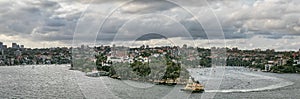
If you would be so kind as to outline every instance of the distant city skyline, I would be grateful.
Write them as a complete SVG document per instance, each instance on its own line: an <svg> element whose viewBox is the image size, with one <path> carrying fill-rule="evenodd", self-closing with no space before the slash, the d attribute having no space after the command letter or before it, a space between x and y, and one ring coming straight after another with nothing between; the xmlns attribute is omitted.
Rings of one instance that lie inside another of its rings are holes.
<svg viewBox="0 0 300 99"><path fill-rule="evenodd" d="M114 45L118 47L122 47L121 46L133 48L143 46L141 45L146 45L150 47L154 47L171 46L179 46L181 48L185 46L186 45L188 47L196 47L210 49L213 47L220 48L230 48L230 49L234 48L238 48L240 50L258 50L256 49L265 50L269 50L267 49L278 51L298 51L300 50L300 46L298 49L296 49L290 50L292 49L284 50L280 50L272 48L265 48L267 47L262 48L256 47L258 48L250 48L250 49L238 47L239 46L197 46L189 45L189 43L184 43L181 45L156 45L142 44L142 43L134 45L135 46L131 45L131 46L126 45L122 45L115 43L117 44L103 44L101 45L97 44L99 45L91 44L83 44L75 46L54 46L48 47L50 46L36 47L28 47L25 45L21 45L23 44L16 43L18 46L18 48L48 48L65 47L82 47L82 45L92 47L109 46L113 47L112 46ZM14 42L13 42L9 44L4 43L0 41L0 49L3 48L3 44L4 45L8 48L15 48L12 46Z"/></svg>

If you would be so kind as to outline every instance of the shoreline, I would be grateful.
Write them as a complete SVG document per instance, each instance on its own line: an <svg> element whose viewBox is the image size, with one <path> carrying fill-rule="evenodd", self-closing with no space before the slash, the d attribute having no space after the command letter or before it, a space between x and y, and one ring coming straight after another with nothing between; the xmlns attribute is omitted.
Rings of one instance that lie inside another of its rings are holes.
<svg viewBox="0 0 300 99"><path fill-rule="evenodd" d="M18 67L31 66L52 66L52 65L56 66L63 65L67 66L71 66L71 64L27 64L25 65L9 65L11 66L7 65L1 66L0 67Z"/></svg>
<svg viewBox="0 0 300 99"><path fill-rule="evenodd" d="M125 79L119 76L111 75L113 76L88 76L86 73L85 76L96 78L101 77L108 77L112 79L120 80L125 81L127 80L134 81L138 82L149 83L157 85L166 85L170 86L175 85L185 85L187 80L186 78L186 81L179 81L179 83L177 79L177 82L173 80L159 80L147 79L131 78L127 78Z"/></svg>
<svg viewBox="0 0 300 99"><path fill-rule="evenodd" d="M155 80L149 79L151 80L147 79L131 78L125 78L125 79L121 77L117 76L115 77L111 77L116 75L112 75L110 76L105 76L113 79L122 80L127 80L139 82L145 83L149 83L157 85L165 85L169 86L180 85L186 85L187 79L184 80L186 81L182 81L178 83L177 81L177 83L173 81L169 81L169 84L167 80ZM300 74L298 73L284 73L268 72L260 71L259 69L255 68L244 67L234 66L225 66L226 69L226 67L239 68L245 68L250 70L248 71L255 72L263 73L272 74L280 74L278 75L285 74ZM211 69L211 67L203 67L201 68L188 68L191 69ZM97 76L100 77L106 77L104 76ZM253 70L253 69L257 69L258 70ZM97 78L96 76L95 78Z"/></svg>
<svg viewBox="0 0 300 99"><path fill-rule="evenodd" d="M226 67L232 67L239 68L243 68L254 69L250 71L254 71L268 73L283 74L300 74L300 72L293 73L289 73L274 71L262 71L261 69L257 68L246 67L236 66L223 66ZM64 65L69 67L72 65L70 64L27 64L25 65L9 65L11 66L7 65L1 66L0 67L16 67L31 66L50 66L54 65L55 66ZM74 70L82 72L84 72L77 69L73 69L69 68L69 70ZM200 67L203 68L212 68L210 67ZM192 69L194 68L190 68L188 69ZM126 80L125 78L124 80Z"/></svg>

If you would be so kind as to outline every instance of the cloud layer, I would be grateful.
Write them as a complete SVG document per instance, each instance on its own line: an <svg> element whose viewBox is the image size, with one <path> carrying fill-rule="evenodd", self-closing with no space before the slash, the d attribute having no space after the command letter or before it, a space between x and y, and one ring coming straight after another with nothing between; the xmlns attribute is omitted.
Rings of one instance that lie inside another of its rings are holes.
<svg viewBox="0 0 300 99"><path fill-rule="evenodd" d="M206 1L202 0L190 0L181 5L176 4L176 0L165 1L159 0L138 0L130 2L122 0L90 0L92 1L84 0L20 0L22 1L0 0L0 33L6 37L12 37L14 36L23 37L33 42L37 41L50 42L59 42L62 44L69 44L73 39L86 41L91 43L95 42L109 42L113 40L120 41L128 41L135 40L135 35L151 33L156 33L164 36L159 36L149 34L142 40L156 39L160 37L175 38L181 37L177 40L204 40L208 38L208 31L213 32L217 26L213 25L209 26L212 21L217 19L203 14L208 10L212 10L218 19L224 33L225 39L229 41L237 39L246 39L244 40L258 39L257 36L261 37L264 39L277 40L288 39L285 37L294 37L289 39L296 39L300 34L300 0L210 0ZM198 22L197 18L204 21ZM252 48L260 46L248 46ZM207 25L204 30L203 24ZM189 13L191 12L200 12L198 13ZM119 39L115 39L117 35Z"/></svg>

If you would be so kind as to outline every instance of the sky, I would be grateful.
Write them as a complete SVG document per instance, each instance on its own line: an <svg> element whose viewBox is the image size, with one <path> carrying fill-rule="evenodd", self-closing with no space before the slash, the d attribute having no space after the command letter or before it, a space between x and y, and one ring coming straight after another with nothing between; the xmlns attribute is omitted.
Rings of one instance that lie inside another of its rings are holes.
<svg viewBox="0 0 300 99"><path fill-rule="evenodd" d="M182 46L184 43L190 46L207 47L217 46L224 47L238 47L242 49L252 49L259 48L264 49L287 50L298 50L300 46L300 0L115 0L114 0L0 0L0 41L10 46L12 41L29 47L36 47L77 46L82 44L97 45L106 45L113 44L129 46L137 46L141 44L146 44L154 46L165 45L173 45Z"/></svg>

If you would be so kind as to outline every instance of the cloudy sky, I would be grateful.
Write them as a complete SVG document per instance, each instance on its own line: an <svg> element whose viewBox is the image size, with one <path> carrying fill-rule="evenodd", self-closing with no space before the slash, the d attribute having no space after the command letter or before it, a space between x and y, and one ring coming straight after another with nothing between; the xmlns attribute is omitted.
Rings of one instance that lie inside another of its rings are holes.
<svg viewBox="0 0 300 99"><path fill-rule="evenodd" d="M131 1L127 0L0 0L0 41L10 46L12 41L30 47L43 47L66 46L85 44L96 45L113 43L131 46L140 44L159 45L166 45L170 44L177 45L187 44L191 46L209 47L214 46L238 47L243 49L266 48L281 50L298 50L300 46L300 0L206 0L133 0Z"/></svg>

